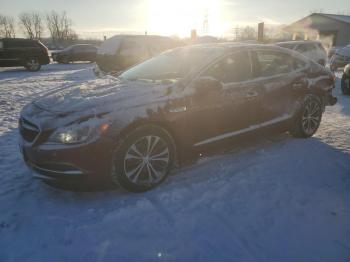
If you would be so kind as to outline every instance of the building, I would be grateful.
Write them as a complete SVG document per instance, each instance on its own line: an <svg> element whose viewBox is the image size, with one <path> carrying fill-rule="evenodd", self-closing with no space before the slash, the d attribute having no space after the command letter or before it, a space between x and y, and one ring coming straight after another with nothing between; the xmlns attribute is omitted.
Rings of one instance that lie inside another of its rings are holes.
<svg viewBox="0 0 350 262"><path fill-rule="evenodd" d="M350 44L350 16L346 15L325 14L321 13L314 13L300 20L293 23L285 28L285 30L293 34L293 40L320 40L324 45L329 47L334 46L344 46Z"/></svg>

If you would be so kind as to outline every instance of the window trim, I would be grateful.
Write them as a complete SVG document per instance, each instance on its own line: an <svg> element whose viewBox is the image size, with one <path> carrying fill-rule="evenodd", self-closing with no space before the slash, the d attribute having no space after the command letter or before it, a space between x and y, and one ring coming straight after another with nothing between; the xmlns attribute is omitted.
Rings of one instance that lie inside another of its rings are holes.
<svg viewBox="0 0 350 262"><path fill-rule="evenodd" d="M287 73L282 73L270 76L260 76L253 79L259 81L261 80L277 78L282 76L287 75L291 73L297 73L303 71L309 67L309 61L299 58L293 54L280 50L268 49L260 48L256 48L258 49L251 50L251 51L256 53L256 59L257 57L257 52L261 51L265 51L278 53L288 55L292 57L293 59L297 59L303 61L305 64L305 66L299 69L294 69L293 67L293 70ZM258 63L259 63L259 61L255 61Z"/></svg>

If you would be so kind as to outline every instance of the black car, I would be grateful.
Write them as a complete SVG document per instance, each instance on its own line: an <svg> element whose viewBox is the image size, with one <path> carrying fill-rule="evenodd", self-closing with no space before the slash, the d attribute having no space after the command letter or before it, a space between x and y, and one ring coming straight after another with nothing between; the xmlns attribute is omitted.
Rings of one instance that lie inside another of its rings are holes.
<svg viewBox="0 0 350 262"><path fill-rule="evenodd" d="M41 65L45 65L50 63L49 55L48 54L48 50L40 41L34 40L25 39L17 38L0 38L0 67L12 67L23 66L29 71L37 71L41 69Z"/></svg>
<svg viewBox="0 0 350 262"><path fill-rule="evenodd" d="M334 76L330 71L296 52L275 46L238 44L212 44L208 45L178 48L154 57L127 70L117 78L107 77L94 80L46 95L26 106L21 113L19 123L21 137L20 144L25 162L45 180L56 181L75 179L92 183L101 180L112 181L131 191L144 191L158 185L165 179L176 160L181 160L190 152L196 149L201 150L220 142L227 142L236 137L259 130L273 127L283 131L289 131L294 137L309 138L317 131L326 105L334 105L337 99L332 96L334 86Z"/></svg>
<svg viewBox="0 0 350 262"><path fill-rule="evenodd" d="M75 45L72 45L61 51L56 51L51 54L53 61L66 64L71 62L80 61L85 61L94 62L96 61L96 57L97 49L95 46L87 44L79 44Z"/></svg>
<svg viewBox="0 0 350 262"><path fill-rule="evenodd" d="M350 64L349 64L345 66L341 81L341 89L343 94L346 95L350 95Z"/></svg>

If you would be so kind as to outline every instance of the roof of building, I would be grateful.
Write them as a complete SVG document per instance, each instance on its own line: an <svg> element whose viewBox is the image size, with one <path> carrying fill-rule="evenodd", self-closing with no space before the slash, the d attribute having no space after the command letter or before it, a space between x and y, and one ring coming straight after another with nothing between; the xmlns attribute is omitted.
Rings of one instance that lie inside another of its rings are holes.
<svg viewBox="0 0 350 262"><path fill-rule="evenodd" d="M313 29L317 24L322 25L319 20L316 17L320 18L331 19L336 21L342 23L350 24L350 15L340 15L332 14L316 13L312 13L312 14L292 23L284 28L284 30L288 31L289 30L299 29L303 28L304 29L306 28Z"/></svg>
<svg viewBox="0 0 350 262"><path fill-rule="evenodd" d="M350 15L344 15L330 14L318 13L314 13L314 15L319 15L327 17L331 19L332 19L343 22L348 23L350 23Z"/></svg>

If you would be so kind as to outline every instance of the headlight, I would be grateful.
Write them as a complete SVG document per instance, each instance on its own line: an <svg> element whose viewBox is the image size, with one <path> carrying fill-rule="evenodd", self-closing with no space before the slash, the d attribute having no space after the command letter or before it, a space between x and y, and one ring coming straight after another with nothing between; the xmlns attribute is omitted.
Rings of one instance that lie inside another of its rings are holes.
<svg viewBox="0 0 350 262"><path fill-rule="evenodd" d="M99 121L97 122L88 120L84 122L71 125L67 127L57 129L49 138L48 141L49 143L64 144L76 144L85 142L94 138L99 134L107 130L109 126L108 124L102 123Z"/></svg>

